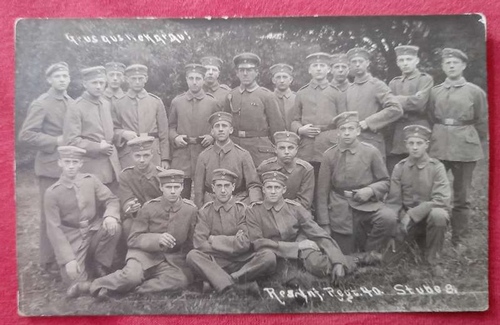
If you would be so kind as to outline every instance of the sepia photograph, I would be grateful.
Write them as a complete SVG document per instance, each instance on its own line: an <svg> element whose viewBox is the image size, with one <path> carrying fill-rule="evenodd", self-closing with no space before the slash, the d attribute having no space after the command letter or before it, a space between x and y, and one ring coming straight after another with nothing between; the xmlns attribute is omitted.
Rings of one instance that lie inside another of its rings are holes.
<svg viewBox="0 0 500 325"><path fill-rule="evenodd" d="M15 83L15 157L18 288L18 313L23 316L285 313L420 312L484 311L488 309L488 181L489 151L485 16L478 14L459 15L409 16L166 19L18 19L15 29L16 78Z"/></svg>

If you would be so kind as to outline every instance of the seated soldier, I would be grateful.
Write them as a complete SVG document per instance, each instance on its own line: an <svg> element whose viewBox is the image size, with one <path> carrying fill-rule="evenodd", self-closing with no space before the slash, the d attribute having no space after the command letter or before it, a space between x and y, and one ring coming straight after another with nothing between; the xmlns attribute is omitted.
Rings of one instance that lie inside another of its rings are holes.
<svg viewBox="0 0 500 325"><path fill-rule="evenodd" d="M438 159L430 158L426 150L428 149L431 130L424 126L416 125L412 125L404 127L405 144L410 156L402 160L395 166L391 179L390 191L386 201L386 206L399 215L402 231L408 235L408 239L415 239L425 252L425 259L432 267L433 273L438 276L444 273L439 265L439 255L442 250L447 226L449 219L448 211L450 202L451 190L444 165Z"/></svg>
<svg viewBox="0 0 500 325"><path fill-rule="evenodd" d="M287 131L279 131L274 134L274 139L276 146L276 156L263 161L257 168L257 172L261 175L265 172L270 171L280 171L288 177L286 185L287 190L284 194L284 198L296 201L310 211L313 201L315 183L313 166L309 163L296 157L297 155L300 138L297 134Z"/></svg>
<svg viewBox="0 0 500 325"><path fill-rule="evenodd" d="M176 291L186 288L191 282L192 274L185 262L186 255L192 247L192 234L195 226L197 209L190 200L180 198L184 176L182 171L171 169L158 174L161 183L162 197L146 202L132 223L128 244L129 248L126 265L124 268L104 277L94 280L90 286L90 293L101 299L107 297L108 290L120 292L126 292L135 288L136 292L143 293L147 292ZM82 289L79 294L86 292Z"/></svg>
<svg viewBox="0 0 500 325"><path fill-rule="evenodd" d="M86 151L80 148L71 146L59 146L58 150L60 158L57 163L62 169L61 177L55 184L48 188L45 194L44 203L45 214L47 218L47 233L54 250L57 262L61 266L63 279L71 284L67 292L68 297L74 297L80 288L88 279L93 265L94 276L100 277L106 275L112 263L117 245L121 232L119 208L119 200L95 175L79 173L83 165L83 158ZM105 209L103 216L96 214L97 205L104 205Z"/></svg>
<svg viewBox="0 0 500 325"><path fill-rule="evenodd" d="M239 282L253 281L256 277L274 272L276 261L274 254L266 250L255 253L249 252L250 244L246 222L245 213L246 207L242 202L236 201L232 194L235 188L236 180L238 176L234 173L225 169L217 169L213 171L212 188L215 195L215 200L207 203L200 209L194 235L194 249L187 254L187 264L191 267L204 279L208 280L218 292L227 292L227 290L246 291L254 294L260 292L256 281L243 285ZM252 259L251 268L248 262ZM207 282L203 286L206 291Z"/></svg>
<svg viewBox="0 0 500 325"><path fill-rule="evenodd" d="M395 234L397 219L396 214L384 207L382 200L389 189L389 176L380 151L372 145L357 140L361 132L357 112L350 111L339 114L332 122L339 133L339 143L324 152L318 179L317 194L317 221L340 246L343 253L348 255L354 252L383 251Z"/></svg>

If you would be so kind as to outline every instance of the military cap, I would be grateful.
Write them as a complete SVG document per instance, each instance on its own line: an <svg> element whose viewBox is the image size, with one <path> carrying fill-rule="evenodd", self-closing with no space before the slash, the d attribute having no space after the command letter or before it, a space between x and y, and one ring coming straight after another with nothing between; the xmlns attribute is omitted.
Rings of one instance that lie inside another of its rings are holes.
<svg viewBox="0 0 500 325"><path fill-rule="evenodd" d="M144 65L140 64L131 64L133 65L129 65L125 70L125 74L128 76L137 75L143 75L147 76L148 72L148 68Z"/></svg>
<svg viewBox="0 0 500 325"><path fill-rule="evenodd" d="M208 56L206 57L202 57L200 60L201 64L204 66L215 66L221 69L223 62L223 60L217 57L213 56Z"/></svg>
<svg viewBox="0 0 500 325"><path fill-rule="evenodd" d="M277 73L282 72L289 74L291 77L293 72L293 67L287 64L283 63L277 63L279 64L275 64L269 68L271 73L273 76Z"/></svg>
<svg viewBox="0 0 500 325"><path fill-rule="evenodd" d="M346 54L342 53L336 53L338 54L333 54L331 57L331 62L332 66L336 64L341 63L348 64L349 62L348 58L347 58Z"/></svg>
<svg viewBox="0 0 500 325"><path fill-rule="evenodd" d="M216 169L213 171L212 182L214 182L217 180L224 180L228 181L232 183L235 183L238 177L236 174L229 170L221 168L222 169Z"/></svg>
<svg viewBox="0 0 500 325"><path fill-rule="evenodd" d="M405 139L407 139L410 137L417 137L423 139L427 142L430 138L431 134L432 131L428 128L424 126L420 125L409 125L403 128L403 130Z"/></svg>
<svg viewBox="0 0 500 325"><path fill-rule="evenodd" d="M69 73L69 68L67 63L65 62L59 62L51 65L47 68L45 73L47 78L48 77L51 76L54 72L61 71L68 71Z"/></svg>
<svg viewBox="0 0 500 325"><path fill-rule="evenodd" d="M286 175L278 171L270 171L266 172L261 175L262 181L263 184L267 182L271 182L272 181L277 182L283 185L284 186L286 186L286 182L288 178Z"/></svg>
<svg viewBox="0 0 500 325"><path fill-rule="evenodd" d="M406 55L417 56L418 56L419 47L418 46L408 45L403 45L395 47L396 56Z"/></svg>
<svg viewBox="0 0 500 325"><path fill-rule="evenodd" d="M295 133L288 131L279 131L274 133L274 137L275 143L282 142L287 142L292 143L296 145L298 145L300 141L300 137Z"/></svg>
<svg viewBox="0 0 500 325"><path fill-rule="evenodd" d="M363 48L356 47L349 50L346 54L349 61L353 58L356 57L360 56L368 60L370 60L370 58L371 56L369 51Z"/></svg>
<svg viewBox="0 0 500 325"><path fill-rule="evenodd" d="M228 122L232 124L232 114L226 112L220 111L212 114L209 118L209 123L212 127L216 122L220 121L224 121Z"/></svg>
<svg viewBox="0 0 500 325"><path fill-rule="evenodd" d="M314 63L324 63L330 65L331 63L331 55L327 53L322 52L319 52L310 54L306 57L306 61L308 65L310 65Z"/></svg>
<svg viewBox="0 0 500 325"><path fill-rule="evenodd" d="M109 62L105 64L106 72L110 72L115 71L124 73L126 67L125 64L118 62Z"/></svg>
<svg viewBox="0 0 500 325"><path fill-rule="evenodd" d="M89 81L87 80L92 80L98 78L105 78L106 76L106 71L104 67L102 66L94 66L96 67L91 67L82 69L81 72L82 75L84 80Z"/></svg>
<svg viewBox="0 0 500 325"><path fill-rule="evenodd" d="M60 146L57 148L60 158L68 158L83 159L83 157L86 153L86 150L78 147L72 146Z"/></svg>
<svg viewBox="0 0 500 325"><path fill-rule="evenodd" d="M182 184L184 180L184 175L185 175L183 171L174 169L169 169L158 173L158 178L159 178L162 185L169 183L178 183Z"/></svg>
<svg viewBox="0 0 500 325"><path fill-rule="evenodd" d="M136 152L139 151L152 149L153 143L155 139L154 137L150 136L142 136L134 138L128 141L127 144L130 148L132 152Z"/></svg>
<svg viewBox="0 0 500 325"><path fill-rule="evenodd" d="M358 112L354 111L347 111L338 115L332 119L331 124L333 124L335 128L339 128L342 125L351 122L359 122L359 117Z"/></svg>
<svg viewBox="0 0 500 325"><path fill-rule="evenodd" d="M238 67L247 68L256 67L260 66L261 60L259 56L253 53L245 52L247 53L241 53L237 55L233 58L234 65L238 68Z"/></svg>
<svg viewBox="0 0 500 325"><path fill-rule="evenodd" d="M186 75L187 75L192 72L198 73L202 75L205 75L206 69L203 65L199 64L191 63L192 64L187 64L185 67L185 71Z"/></svg>
<svg viewBox="0 0 500 325"><path fill-rule="evenodd" d="M465 53L460 50L451 48L444 48L442 52L442 59L454 57L459 59L463 61L464 62L468 62L468 57Z"/></svg>

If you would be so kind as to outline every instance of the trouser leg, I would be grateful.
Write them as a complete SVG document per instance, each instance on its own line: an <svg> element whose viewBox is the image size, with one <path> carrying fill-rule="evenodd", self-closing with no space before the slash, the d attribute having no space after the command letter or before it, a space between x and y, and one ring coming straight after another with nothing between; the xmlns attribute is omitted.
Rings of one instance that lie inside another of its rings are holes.
<svg viewBox="0 0 500 325"><path fill-rule="evenodd" d="M191 197L192 179L190 178L184 178L183 183L183 189L181 193L181 197L184 198L189 199L190 201Z"/></svg>
<svg viewBox="0 0 500 325"><path fill-rule="evenodd" d="M90 293L95 294L99 290L103 288L113 291L122 292L126 292L131 290L137 286L144 281L144 271L140 262L134 259L128 259L127 263L123 269L118 270L113 273L97 279L93 281L90 287Z"/></svg>
<svg viewBox="0 0 500 325"><path fill-rule="evenodd" d="M117 227L114 235L110 235L102 225L99 229L92 237L90 241L88 256L91 264L95 262L99 263L104 266L108 268L112 265L116 252L116 248L121 236L122 230L121 225L117 223Z"/></svg>
<svg viewBox="0 0 500 325"><path fill-rule="evenodd" d="M59 179L49 177L40 176L38 179L39 190L40 200L40 212L39 241L39 245L40 263L42 266L47 264L56 262L53 248L47 234L46 223L46 218L44 210L44 196L47 189L55 183Z"/></svg>
<svg viewBox="0 0 500 325"><path fill-rule="evenodd" d="M263 249L259 251L254 254L250 260L246 263L237 271L231 274L231 276L235 282L247 282L252 281L259 277L266 275L270 275L275 273L277 261L276 260L276 255L272 251Z"/></svg>
<svg viewBox="0 0 500 325"><path fill-rule="evenodd" d="M198 250L192 249L188 254L186 258L186 264L190 267L198 274L203 278L209 281L217 291L221 292L227 287L233 284L233 280L229 274L218 264L213 256L209 255Z"/></svg>
<svg viewBox="0 0 500 325"><path fill-rule="evenodd" d="M447 224L449 219L448 213L445 209L433 208L429 214L426 221L426 246L425 255L426 259L430 264L434 264L438 262L439 256L442 251L444 242Z"/></svg>
<svg viewBox="0 0 500 325"><path fill-rule="evenodd" d="M147 271L146 276L147 280L137 287L136 291L142 293L168 291L174 291L186 288L192 281L193 277L191 271L185 263L185 256L183 261L177 259L174 264L172 261L165 261L152 268Z"/></svg>
<svg viewBox="0 0 500 325"><path fill-rule="evenodd" d="M372 212L353 211L360 221L354 226L360 226L363 228L358 230L355 229L355 234L362 236L366 233L366 241L361 243L359 248L364 251L377 251L382 252L386 247L390 239L394 237L396 233L397 221L397 216L395 212L390 209L384 207L376 211Z"/></svg>
<svg viewBox="0 0 500 325"><path fill-rule="evenodd" d="M335 232L331 232L331 236L337 243L341 250L344 255L349 255L355 252L355 246L354 235L352 234L342 234Z"/></svg>

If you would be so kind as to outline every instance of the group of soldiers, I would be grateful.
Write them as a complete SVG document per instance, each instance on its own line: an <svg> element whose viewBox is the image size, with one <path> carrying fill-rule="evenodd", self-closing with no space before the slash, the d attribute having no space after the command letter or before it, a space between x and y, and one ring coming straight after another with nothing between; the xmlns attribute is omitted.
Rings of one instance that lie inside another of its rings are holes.
<svg viewBox="0 0 500 325"><path fill-rule="evenodd" d="M459 253L467 250L463 242L470 213L469 195L474 167L483 156L481 141L487 137L487 104L485 92L462 77L469 57L460 50L447 48L442 51L442 69L448 78L436 87L431 76L418 70L418 46L396 46L397 64L403 73L387 84L369 74L371 54L364 48L353 48L345 54L312 53L305 58L312 80L295 93L289 88L293 81L293 66L281 62L270 67L274 92L256 84L261 59L254 53L239 53L233 60L240 85L233 89L218 82L223 61L215 56L184 66L188 90L173 99L167 112L161 99L143 89L148 81L148 67L137 63L129 66L116 62L81 70L85 92L75 101L67 93L71 71L65 62L53 64L45 72L50 89L32 103L18 138L36 148L35 171L39 184L42 209L40 224L40 255L43 272L58 273L69 283L67 295L73 297L87 293L103 299L111 292L181 291L200 278L204 292L214 288L217 292L239 291L259 293L255 279L275 273L279 260L290 259L317 277L329 277L334 283L360 265L380 262L399 234L418 243L435 276L444 275L439 260L448 224L452 226L452 243ZM453 205L447 171L453 174ZM122 90L125 80L129 89Z"/></svg>

